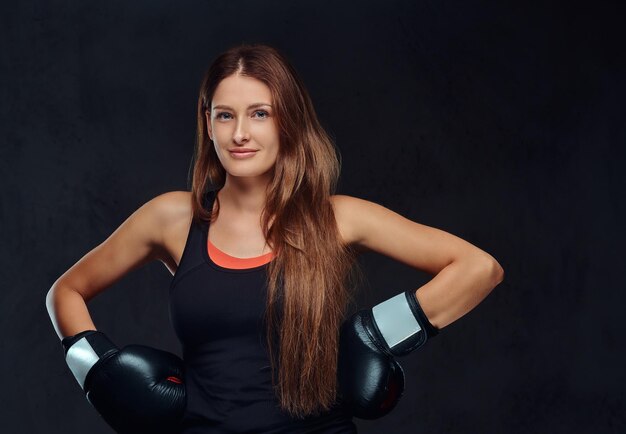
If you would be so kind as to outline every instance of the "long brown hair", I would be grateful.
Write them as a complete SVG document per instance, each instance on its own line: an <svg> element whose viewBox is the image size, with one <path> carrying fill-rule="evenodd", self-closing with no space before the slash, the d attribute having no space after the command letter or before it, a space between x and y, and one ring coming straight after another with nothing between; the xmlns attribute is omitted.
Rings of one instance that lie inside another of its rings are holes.
<svg viewBox="0 0 626 434"><path fill-rule="evenodd" d="M261 81L270 88L279 132L279 149L272 179L266 193L267 199L261 218L264 235L275 256L269 265L267 274L266 335L272 369L272 380L281 407L297 418L328 411L337 398L337 384L336 380L339 328L353 299L353 291L361 274L354 249L342 244L330 198L335 191L340 171L341 157L332 140L320 124L306 88L293 67L277 49L263 44L244 44L231 48L217 57L202 80L197 106L197 139L191 178L194 219L214 221L219 212L219 198L214 213L202 207L203 194L210 188L219 189L225 184L226 174L206 130L205 110L210 110L213 94L221 80L234 74L252 77ZM273 341L276 337L278 342L276 355Z"/></svg>

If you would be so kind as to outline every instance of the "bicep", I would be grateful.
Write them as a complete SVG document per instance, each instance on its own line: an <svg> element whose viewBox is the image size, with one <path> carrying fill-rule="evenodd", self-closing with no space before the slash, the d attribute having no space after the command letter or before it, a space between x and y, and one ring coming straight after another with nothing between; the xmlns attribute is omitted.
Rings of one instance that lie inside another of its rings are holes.
<svg viewBox="0 0 626 434"><path fill-rule="evenodd" d="M373 202L349 196L341 196L339 199L344 217L347 221L352 242L362 250L375 251L405 264L434 275L455 260L465 257L488 257L488 254L470 243L448 232L410 220L395 212Z"/></svg>
<svg viewBox="0 0 626 434"><path fill-rule="evenodd" d="M86 254L60 277L55 284L66 286L80 293L87 302L92 298L121 279L124 275L157 258L161 255L161 220L159 208L163 206L158 197L146 203L129 216L107 239Z"/></svg>

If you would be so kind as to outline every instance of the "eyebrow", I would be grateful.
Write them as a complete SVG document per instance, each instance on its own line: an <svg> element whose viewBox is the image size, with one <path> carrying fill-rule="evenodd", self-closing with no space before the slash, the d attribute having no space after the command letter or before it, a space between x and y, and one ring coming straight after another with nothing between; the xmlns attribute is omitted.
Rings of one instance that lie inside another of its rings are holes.
<svg viewBox="0 0 626 434"><path fill-rule="evenodd" d="M266 106L272 107L271 105L266 103L258 102L259 103L255 103L248 106L248 109L257 108L257 107ZM226 105L217 105L212 109L228 109L232 110L232 108Z"/></svg>

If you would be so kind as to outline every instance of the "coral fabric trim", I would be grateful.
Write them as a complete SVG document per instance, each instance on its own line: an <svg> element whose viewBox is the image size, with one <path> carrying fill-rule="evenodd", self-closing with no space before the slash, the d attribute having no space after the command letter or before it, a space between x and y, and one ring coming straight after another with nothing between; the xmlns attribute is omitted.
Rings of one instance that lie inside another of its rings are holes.
<svg viewBox="0 0 626 434"><path fill-rule="evenodd" d="M244 269L257 267L265 264L271 262L274 256L273 251L260 256L248 258L240 258L232 256L220 250L214 245L211 242L207 236L207 243L208 253L212 261L221 267L233 269Z"/></svg>

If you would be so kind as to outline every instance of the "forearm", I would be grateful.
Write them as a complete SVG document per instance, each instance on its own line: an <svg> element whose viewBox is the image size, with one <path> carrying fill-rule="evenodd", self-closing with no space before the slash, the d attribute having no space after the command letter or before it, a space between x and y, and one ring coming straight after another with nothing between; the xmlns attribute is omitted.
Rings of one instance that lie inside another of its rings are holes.
<svg viewBox="0 0 626 434"><path fill-rule="evenodd" d="M77 292L70 288L55 284L49 291L46 298L46 306L51 320L59 339L79 333L86 330L97 330L92 320L83 297Z"/></svg>
<svg viewBox="0 0 626 434"><path fill-rule="evenodd" d="M440 329L455 321L473 309L502 281L503 275L502 269L496 261L467 259L455 261L444 268L426 284L416 290L416 296L422 309L432 325Z"/></svg>

